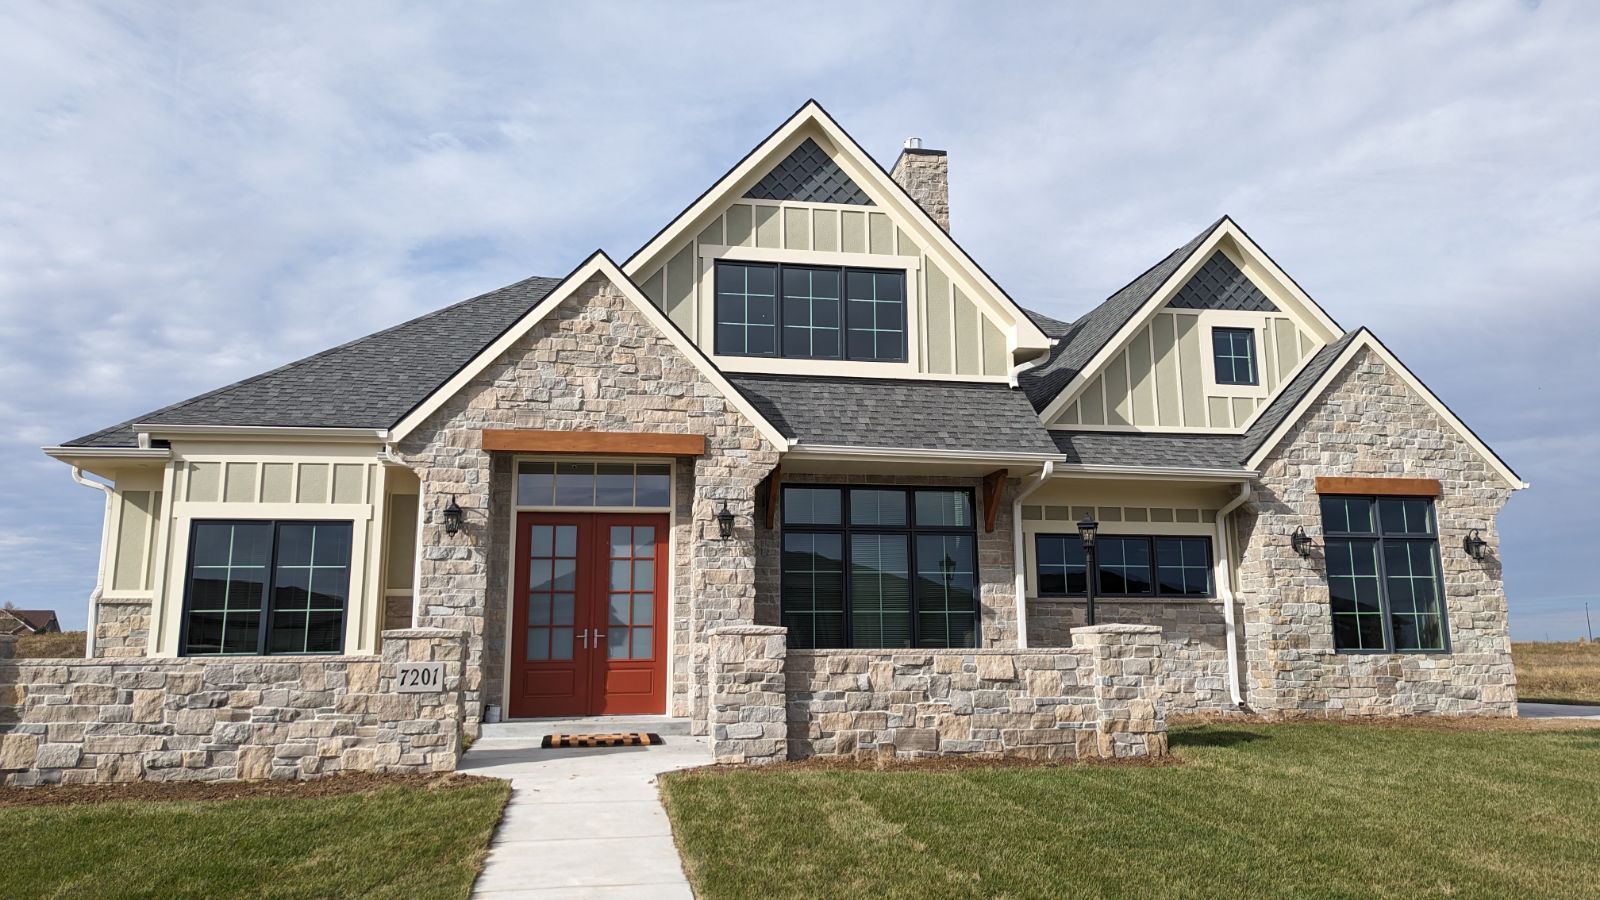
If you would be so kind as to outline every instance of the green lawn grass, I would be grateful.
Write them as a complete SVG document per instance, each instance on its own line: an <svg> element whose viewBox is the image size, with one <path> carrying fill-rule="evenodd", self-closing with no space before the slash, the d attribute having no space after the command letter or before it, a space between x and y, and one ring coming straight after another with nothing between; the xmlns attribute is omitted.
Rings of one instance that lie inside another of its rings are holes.
<svg viewBox="0 0 1600 900"><path fill-rule="evenodd" d="M1298 896L1596 896L1600 885L1600 729L1484 730L1309 723L1275 725L1223 724L1174 728L1170 739L1181 764L1164 766L1099 765L869 771L801 765L759 770L700 770L664 776L663 793L696 895L704 898L856 896L889 897Z"/></svg>
<svg viewBox="0 0 1600 900"><path fill-rule="evenodd" d="M509 783L486 781L447 789L408 786L327 797L285 797L177 802L127 802L0 808L0 845L7 848L0 892L6 898L59 897L391 897L402 898L467 897L509 792Z"/></svg>

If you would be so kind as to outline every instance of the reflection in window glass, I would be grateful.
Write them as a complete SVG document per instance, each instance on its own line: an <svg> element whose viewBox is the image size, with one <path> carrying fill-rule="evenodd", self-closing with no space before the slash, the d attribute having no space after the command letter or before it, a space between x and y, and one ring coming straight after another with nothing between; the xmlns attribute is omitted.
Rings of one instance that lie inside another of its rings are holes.
<svg viewBox="0 0 1600 900"><path fill-rule="evenodd" d="M1431 498L1325 496L1321 498L1327 578L1335 649L1349 651L1438 651L1447 649L1435 513Z"/></svg>

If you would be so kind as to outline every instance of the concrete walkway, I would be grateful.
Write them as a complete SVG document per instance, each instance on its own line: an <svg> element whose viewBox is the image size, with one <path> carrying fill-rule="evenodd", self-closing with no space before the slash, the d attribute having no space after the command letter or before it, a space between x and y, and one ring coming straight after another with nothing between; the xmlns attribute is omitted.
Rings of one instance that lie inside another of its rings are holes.
<svg viewBox="0 0 1600 900"><path fill-rule="evenodd" d="M1518 715L1523 718L1573 718L1600 719L1600 706L1518 702Z"/></svg>
<svg viewBox="0 0 1600 900"><path fill-rule="evenodd" d="M460 771L511 780L514 792L494 837L484 871L476 881L473 896L491 899L609 897L692 898L656 787L657 773L711 763L706 739L687 736L686 720L645 719L510 723L485 727L485 734L461 760ZM666 742L660 746L586 749L538 749L545 732L588 733L637 730L660 732Z"/></svg>

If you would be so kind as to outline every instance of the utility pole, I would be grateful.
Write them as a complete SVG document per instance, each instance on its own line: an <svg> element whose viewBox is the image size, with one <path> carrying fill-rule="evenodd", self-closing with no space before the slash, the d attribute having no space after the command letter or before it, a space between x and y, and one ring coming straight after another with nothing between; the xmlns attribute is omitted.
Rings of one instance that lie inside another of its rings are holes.
<svg viewBox="0 0 1600 900"><path fill-rule="evenodd" d="M1586 624L1588 636L1588 641L1592 644L1594 640L1594 636L1590 614L1589 602L1585 600L1585 610Z"/></svg>

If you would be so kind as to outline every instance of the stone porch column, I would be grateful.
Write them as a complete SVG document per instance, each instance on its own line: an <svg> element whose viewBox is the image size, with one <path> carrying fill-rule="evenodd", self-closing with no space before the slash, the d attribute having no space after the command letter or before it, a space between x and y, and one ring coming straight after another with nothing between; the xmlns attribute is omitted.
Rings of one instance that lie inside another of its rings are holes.
<svg viewBox="0 0 1600 900"><path fill-rule="evenodd" d="M1161 628L1153 625L1106 624L1071 629L1072 645L1089 650L1093 664L1093 684L1097 715L1097 742L1099 755L1106 758L1123 757L1162 756L1167 752L1167 725L1158 685L1162 664Z"/></svg>
<svg viewBox="0 0 1600 900"><path fill-rule="evenodd" d="M710 727L713 756L717 763L738 764L763 764L787 760L787 753L786 628L770 626L740 625L720 628L712 632L710 659L711 693Z"/></svg>

